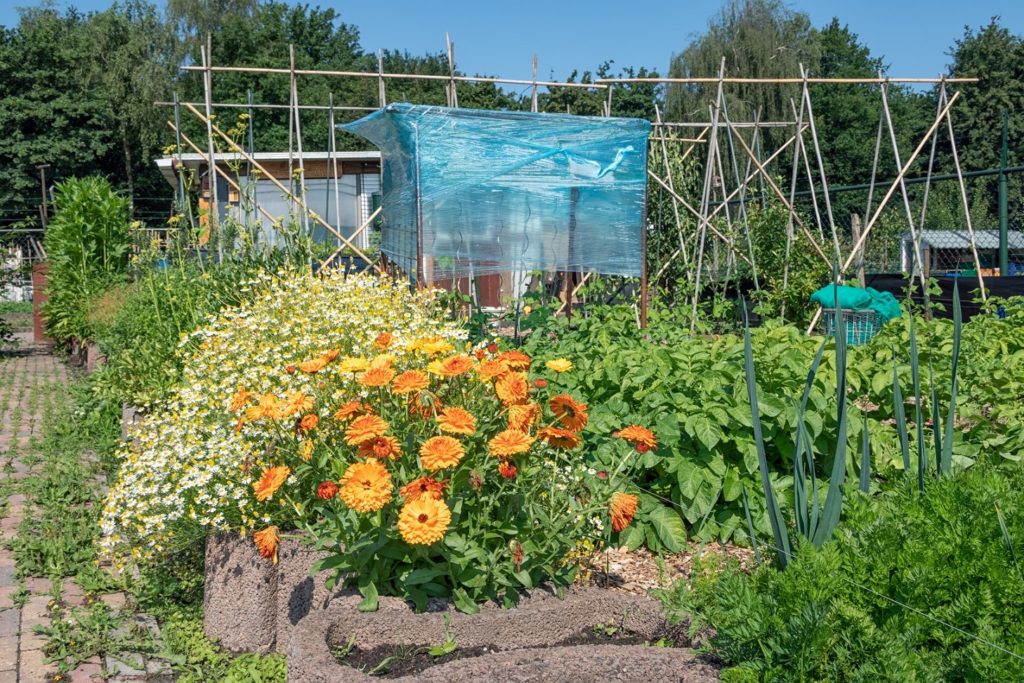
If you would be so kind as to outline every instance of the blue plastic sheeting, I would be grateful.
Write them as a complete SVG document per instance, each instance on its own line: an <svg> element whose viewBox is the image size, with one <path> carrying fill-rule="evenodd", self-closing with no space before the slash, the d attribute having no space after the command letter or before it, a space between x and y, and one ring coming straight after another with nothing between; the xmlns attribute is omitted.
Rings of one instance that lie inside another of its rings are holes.
<svg viewBox="0 0 1024 683"><path fill-rule="evenodd" d="M425 280L514 271L591 271L604 274L639 276L642 268L641 237L644 227L647 154L647 139L651 126L647 120L459 109L395 103L341 128L372 141L383 155L383 222L382 251L410 275L417 274L417 213L422 221L422 249Z"/></svg>

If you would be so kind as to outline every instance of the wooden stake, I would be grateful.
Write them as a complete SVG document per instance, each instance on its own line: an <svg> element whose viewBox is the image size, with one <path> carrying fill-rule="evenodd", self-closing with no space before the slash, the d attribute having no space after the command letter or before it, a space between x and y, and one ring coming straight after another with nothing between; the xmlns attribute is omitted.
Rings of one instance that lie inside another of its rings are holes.
<svg viewBox="0 0 1024 683"><path fill-rule="evenodd" d="M211 64L212 36L208 33L206 48L201 50L201 58L205 69L203 81L204 85L204 99L207 116L208 158L211 164L216 165L214 140L211 127L212 123L211 103L212 99L212 69ZM217 236L218 260L223 260L223 248L218 230L219 216L219 203L216 180L217 176L216 170L211 166L208 170L208 180L210 184L210 207L208 207L207 222L210 237Z"/></svg>
<svg viewBox="0 0 1024 683"><path fill-rule="evenodd" d="M811 135L826 207L826 213L835 249L835 257L837 261L841 258L841 250L832 210L827 180L816 129L812 103L807 84L806 72L802 64L800 64L801 75L804 79L803 96L806 100L808 120L810 124Z"/></svg>

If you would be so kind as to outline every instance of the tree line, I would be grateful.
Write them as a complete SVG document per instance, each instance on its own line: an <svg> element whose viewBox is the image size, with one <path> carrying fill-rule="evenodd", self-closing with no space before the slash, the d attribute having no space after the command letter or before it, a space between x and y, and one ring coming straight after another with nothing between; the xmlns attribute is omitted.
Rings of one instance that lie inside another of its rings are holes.
<svg viewBox="0 0 1024 683"><path fill-rule="evenodd" d="M99 173L134 198L142 216L156 219L168 206L171 191L152 163L175 139L167 124L173 110L154 103L172 100L203 101L202 77L179 67L200 62L206 35L211 33L214 64L288 67L290 45L294 45L296 68L376 72L378 56L361 47L358 27L347 23L334 9L266 0L169 0L164 11L145 0L118 0L108 10L87 13L46 4L20 11L17 26L0 27L0 226L35 214L39 196L38 164L48 164L51 180ZM723 55L727 74L761 77L797 76L802 64L812 76L871 77L888 67L839 17L820 27L778 0L728 0L709 26L672 55L668 76L717 76ZM957 142L963 167L973 170L998 166L1003 111L1009 112L1010 166L1024 164L1024 36L1013 34L995 17L985 26L966 29L949 49L948 75L978 75L980 82L958 87L964 94L954 110ZM814 85L812 91L817 128L830 185L866 182L872 165L880 108L878 86ZM715 86L635 84L614 87L611 115L654 119L656 105L667 120L707 120ZM732 120L793 120L793 102L799 102L799 87L752 85L729 86L725 99ZM889 98L901 153L905 158L935 117L937 91L893 86ZM216 73L213 99L228 102L289 103L289 81L285 75ZM300 103L377 106L376 80L302 77L297 87ZM491 83L458 83L458 100L461 107L520 110L531 107L531 92L505 90ZM554 88L540 92L539 110L601 116L608 93L576 88ZM256 150L284 150L288 144L288 111L259 109L250 122ZM400 48L381 52L386 72L448 75L445 53L412 54ZM387 100L445 104L444 81L388 80ZM646 66L620 67L609 62L552 78L583 83L610 76L657 76L659 72ZM995 177L972 180L971 199L982 225L996 216ZM328 148L327 114L303 113L303 145L306 150ZM955 187L935 187L936 221L955 223ZM1024 213L1024 176L1011 176L1010 220L1018 224ZM895 176L896 164L888 146L878 165L879 178ZM935 173L953 170L947 142L936 159ZM856 211L855 199L836 195L837 211ZM366 143L342 134L337 142L342 149L363 147ZM188 115L182 129L203 138L205 131ZM781 141L768 132L763 142L767 148ZM219 113L221 121L232 121L239 111ZM339 121L359 115L346 111Z"/></svg>

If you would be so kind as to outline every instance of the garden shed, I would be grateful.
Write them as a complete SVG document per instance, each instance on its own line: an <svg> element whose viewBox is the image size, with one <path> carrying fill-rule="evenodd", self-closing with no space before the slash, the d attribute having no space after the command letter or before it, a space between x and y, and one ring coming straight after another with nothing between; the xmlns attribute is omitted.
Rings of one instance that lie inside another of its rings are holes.
<svg viewBox="0 0 1024 683"><path fill-rule="evenodd" d="M396 103L341 128L370 140L381 149L383 209L382 252L420 285L491 276L506 278L502 297L517 296L529 271L591 272L624 276L641 276L644 270L644 235L647 176L647 139L652 125L647 120L587 117L526 112L488 111Z"/></svg>
<svg viewBox="0 0 1024 683"><path fill-rule="evenodd" d="M959 273L972 273L976 270L971 250L971 235L967 230L953 229L949 230L923 230L920 234L920 261L927 274ZM999 231L994 229L972 231L982 271L983 277L998 275ZM1010 265L1010 272L1002 275L1015 275L1024 271L1024 233L1016 230L1009 230L1007 236ZM913 235L905 232L901 238L901 267L904 272L912 272L914 245Z"/></svg>

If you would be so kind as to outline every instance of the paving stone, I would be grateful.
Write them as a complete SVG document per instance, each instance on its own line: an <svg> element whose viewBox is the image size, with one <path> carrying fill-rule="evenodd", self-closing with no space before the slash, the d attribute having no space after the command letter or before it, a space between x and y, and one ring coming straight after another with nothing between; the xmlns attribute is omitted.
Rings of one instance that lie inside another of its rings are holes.
<svg viewBox="0 0 1024 683"><path fill-rule="evenodd" d="M108 605L113 610L120 610L124 608L126 601L126 595L122 592L117 593L113 593L101 595L100 594L99 599Z"/></svg>
<svg viewBox="0 0 1024 683"><path fill-rule="evenodd" d="M18 676L19 683L43 683L48 680L48 674L54 667L46 664L45 657L40 649L33 649L29 650L21 649L20 654Z"/></svg>
<svg viewBox="0 0 1024 683"><path fill-rule="evenodd" d="M18 636L20 628L20 613L18 609L10 608L0 612L0 637Z"/></svg>
<svg viewBox="0 0 1024 683"><path fill-rule="evenodd" d="M144 678L146 675L144 658L140 655L135 653L123 653L116 656L107 656L105 659L105 666L108 671L116 676L139 677Z"/></svg>
<svg viewBox="0 0 1024 683"><path fill-rule="evenodd" d="M37 595L50 593L52 589L52 583L50 579L39 577L29 577L24 580L25 588L30 592Z"/></svg>
<svg viewBox="0 0 1024 683"><path fill-rule="evenodd" d="M69 673L66 680L70 683L96 683L103 680L102 666L98 658L83 663Z"/></svg>
<svg viewBox="0 0 1024 683"><path fill-rule="evenodd" d="M0 672L11 671L16 671L17 667L18 649L18 638L16 634L12 636L4 636L0 637ZM7 680L4 676L0 674L0 680Z"/></svg>
<svg viewBox="0 0 1024 683"><path fill-rule="evenodd" d="M0 588L0 610L11 608L14 608L13 597L18 591L18 586L5 586Z"/></svg>
<svg viewBox="0 0 1024 683"><path fill-rule="evenodd" d="M172 674L172 667L170 663L164 660L154 658L147 661L146 668L147 673L154 675L167 674Z"/></svg>

